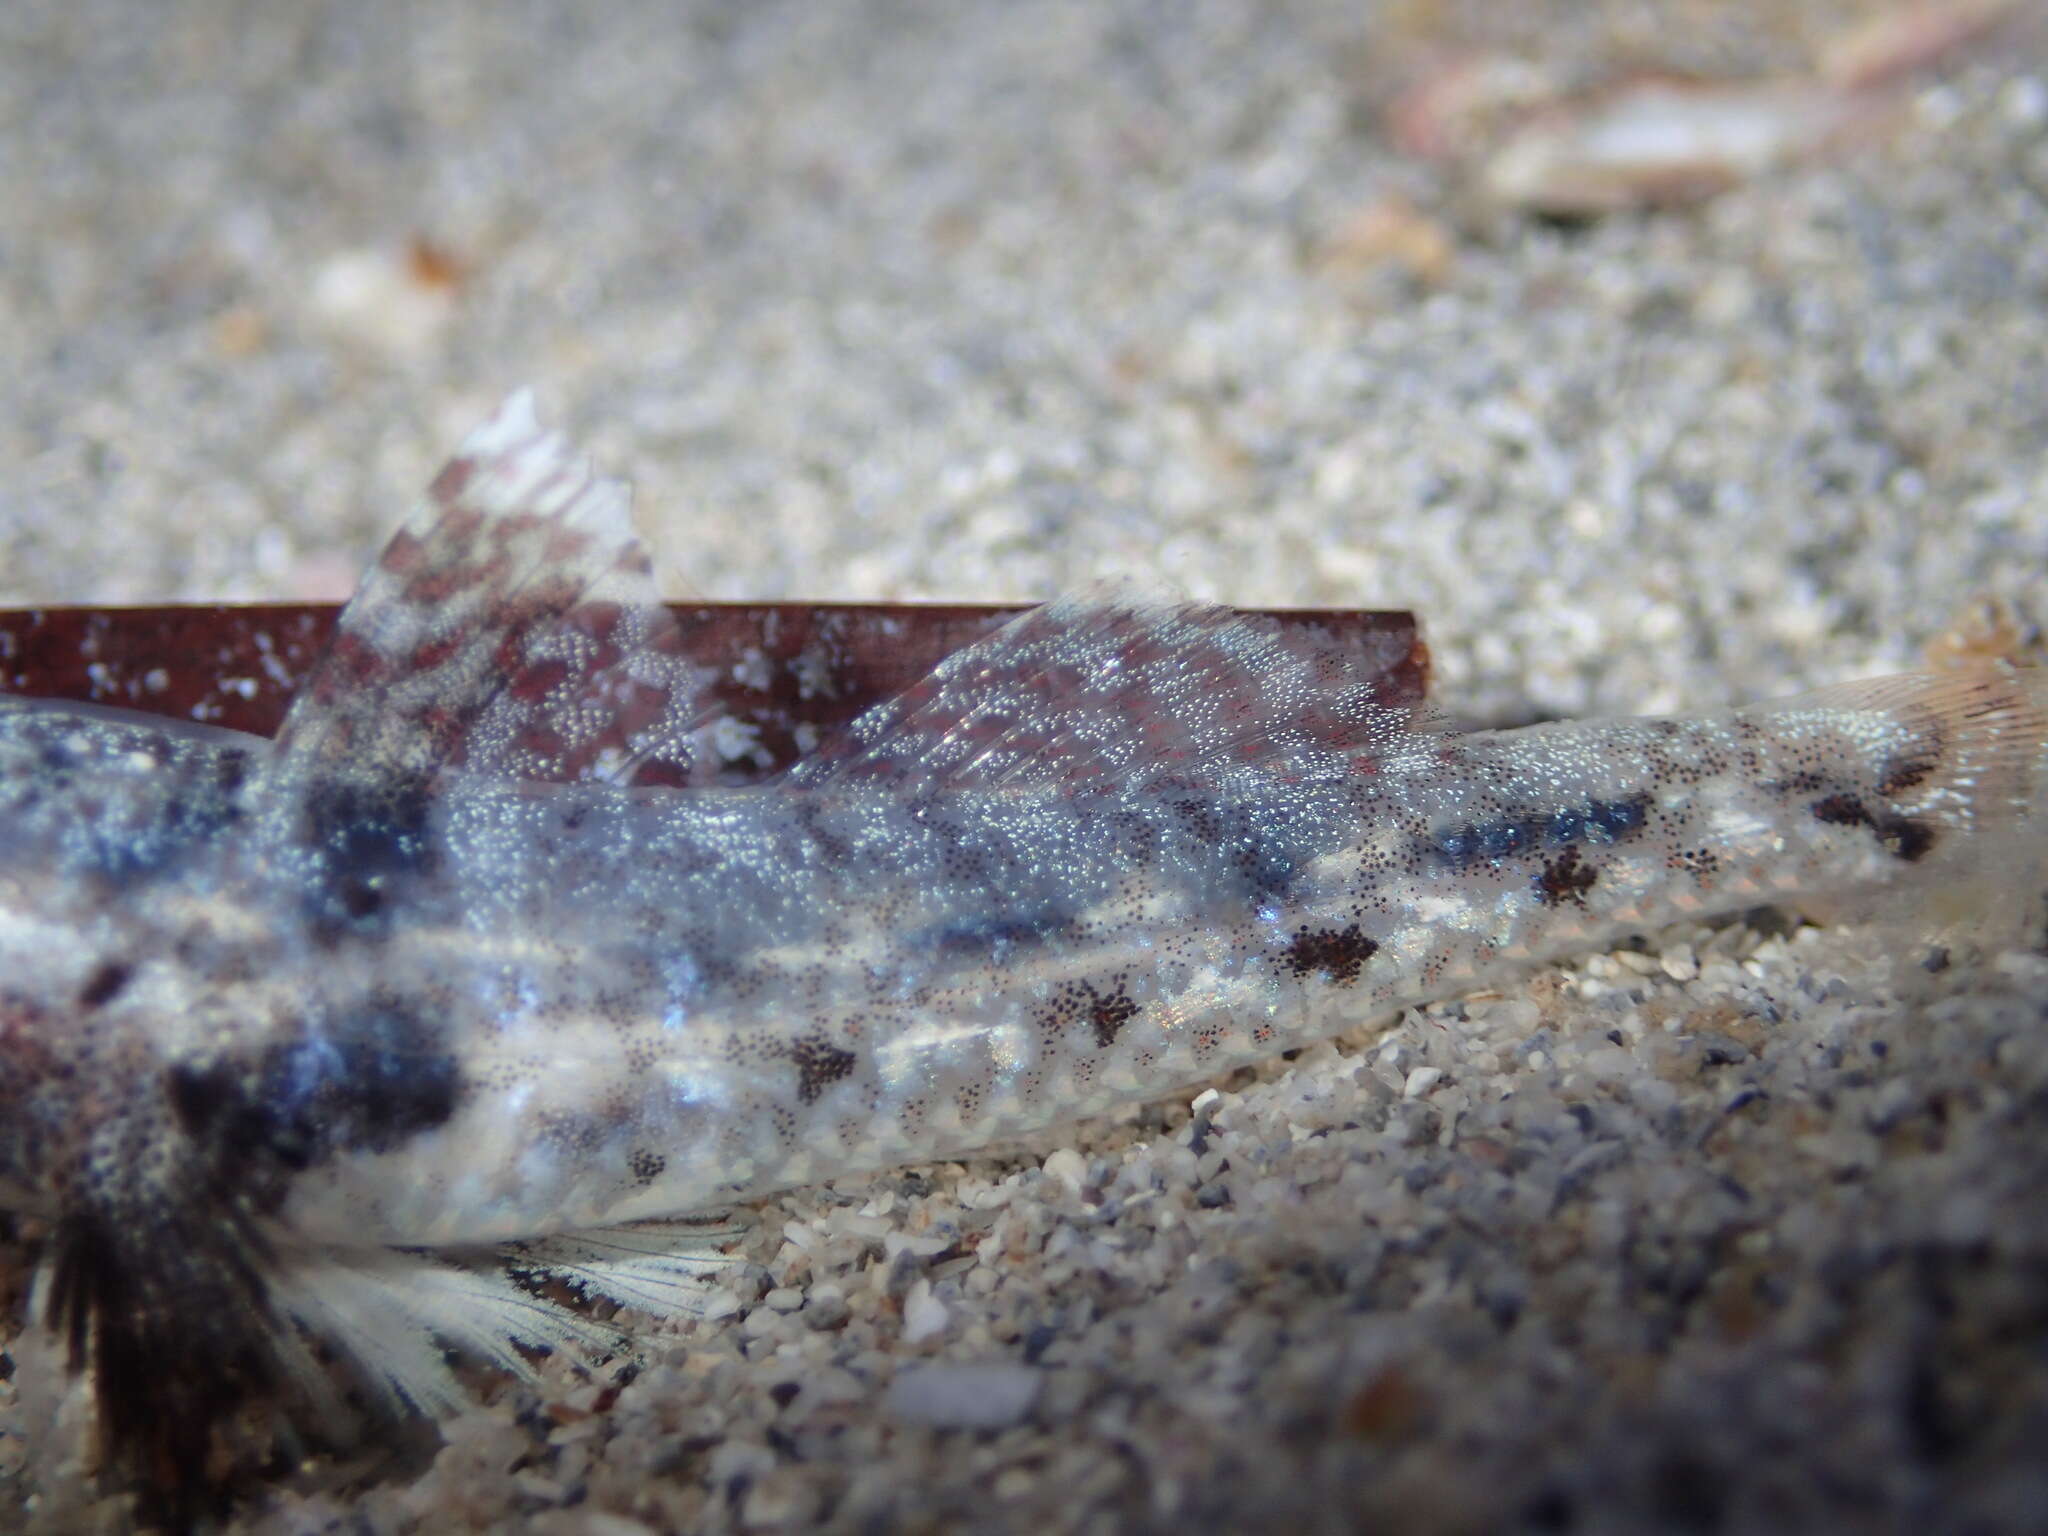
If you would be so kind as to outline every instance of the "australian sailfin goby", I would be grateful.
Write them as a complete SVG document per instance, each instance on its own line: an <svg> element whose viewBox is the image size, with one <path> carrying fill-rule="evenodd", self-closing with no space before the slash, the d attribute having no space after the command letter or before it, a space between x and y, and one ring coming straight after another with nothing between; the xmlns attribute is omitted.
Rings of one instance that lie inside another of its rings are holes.
<svg viewBox="0 0 2048 1536"><path fill-rule="evenodd" d="M84 741L109 780L39 779L52 846L71 851L106 792L158 801L118 825L172 829L136 871L85 868L56 924L14 893L57 883L45 845L0 830L0 853L29 873L0 888L0 1102L34 1104L38 1135L0 1139L0 1188L24 1187L53 1224L42 1306L92 1372L115 1465L189 1513L227 1426L265 1414L322 1431L337 1417L309 1336L350 1365L370 1401L440 1412L460 1400L438 1356L447 1339L520 1372L519 1345L604 1344L607 1333L526 1288L541 1276L668 1311L704 1255L694 1215L777 1187L949 1152L1174 1087L1403 1004L1488 981L1646 925L1773 900L1865 911L1875 899L1954 888L2040 840L2044 687L2005 670L1895 680L1719 716L1449 734L1336 648L1219 610L1109 587L1039 609L964 651L777 784L737 790L663 788L662 775L690 779L702 691L676 660L617 489L595 478L516 401L472 440L358 596L277 744L195 737L177 775L152 774L153 749L92 714L0 709L1 767L37 773L44 732ZM194 774L239 752L245 771L184 812Z"/></svg>

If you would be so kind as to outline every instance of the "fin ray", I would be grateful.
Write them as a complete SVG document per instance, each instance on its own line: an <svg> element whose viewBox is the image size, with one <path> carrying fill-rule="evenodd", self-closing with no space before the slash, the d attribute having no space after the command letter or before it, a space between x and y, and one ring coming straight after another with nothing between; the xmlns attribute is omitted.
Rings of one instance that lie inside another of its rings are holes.
<svg viewBox="0 0 2048 1536"><path fill-rule="evenodd" d="M736 1226L683 1221L652 1221L610 1229L572 1232L471 1250L305 1249L281 1263L273 1279L278 1307L307 1329L343 1347L386 1404L443 1415L459 1411L468 1401L441 1357L449 1344L529 1382L535 1373L519 1349L572 1350L591 1356L632 1350L624 1331L537 1294L534 1287L555 1280L586 1298L600 1297L655 1315L691 1315L703 1309L703 1275L739 1261L718 1250L741 1230Z"/></svg>
<svg viewBox="0 0 2048 1536"><path fill-rule="evenodd" d="M510 1269L533 1277L559 1280L584 1295L596 1295L656 1315L688 1315L703 1310L702 1278L713 1271L740 1262L719 1249L743 1230L739 1226L656 1220L599 1230L570 1232L501 1246L496 1252Z"/></svg>

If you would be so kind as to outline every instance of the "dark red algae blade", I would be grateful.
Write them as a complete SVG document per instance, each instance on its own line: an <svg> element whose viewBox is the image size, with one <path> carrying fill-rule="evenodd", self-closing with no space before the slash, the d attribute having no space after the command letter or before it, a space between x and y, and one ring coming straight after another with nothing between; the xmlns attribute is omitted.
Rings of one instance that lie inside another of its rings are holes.
<svg viewBox="0 0 2048 1536"><path fill-rule="evenodd" d="M0 609L0 692L118 706L266 735L275 733L291 699L334 631L338 604ZM709 691L715 706L754 733L760 749L743 764L726 764L721 781L736 783L777 773L857 715L917 682L948 654L973 642L1023 610L1019 607L879 604L674 604L689 658L723 673ZM1421 702L1428 687L1429 657L1412 614L1403 611L1277 610L1263 615L1354 660L1360 675L1380 677L1383 702L1396 706Z"/></svg>

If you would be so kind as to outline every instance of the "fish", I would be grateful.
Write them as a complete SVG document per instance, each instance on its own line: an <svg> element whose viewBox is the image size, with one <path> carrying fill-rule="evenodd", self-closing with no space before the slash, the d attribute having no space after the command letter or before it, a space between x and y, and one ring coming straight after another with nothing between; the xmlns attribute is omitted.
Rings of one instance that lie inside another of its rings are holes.
<svg viewBox="0 0 2048 1536"><path fill-rule="evenodd" d="M630 1352L632 1339L578 1297L685 1316L733 1243L732 1213L776 1190L973 1151L1190 1086L1420 1002L1501 984L1648 929L1777 905L1826 919L2005 925L2041 942L2048 674L1988 658L1714 714L1458 730L1327 635L1117 581L1021 613L763 784L723 784L702 770L720 724L715 672L690 656L631 521L628 489L579 457L521 392L466 440L366 575L273 738L90 704L0 696L0 1203L41 1235L28 1309L90 1385L104 1472L159 1524L185 1527L221 1502L242 1441L338 1444L367 1425L463 1408L449 1348L530 1379L535 1351Z"/></svg>

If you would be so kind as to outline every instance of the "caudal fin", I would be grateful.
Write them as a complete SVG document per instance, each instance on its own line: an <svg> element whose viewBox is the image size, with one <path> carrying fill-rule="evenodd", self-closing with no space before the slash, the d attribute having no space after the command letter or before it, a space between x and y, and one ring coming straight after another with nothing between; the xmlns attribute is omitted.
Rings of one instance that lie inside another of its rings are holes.
<svg viewBox="0 0 2048 1536"><path fill-rule="evenodd" d="M1896 856L1923 869L1927 878L1902 882L1895 904L1929 931L1947 930L1989 946L2015 944L2048 949L2048 670L1987 663L1948 671L1916 673L1840 685L1795 701L1798 706L1867 715L1875 772L1862 794L1836 794L1816 803L1814 814L1865 826Z"/></svg>

